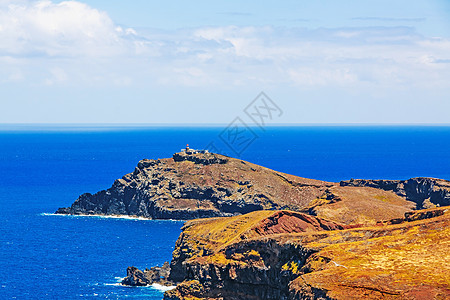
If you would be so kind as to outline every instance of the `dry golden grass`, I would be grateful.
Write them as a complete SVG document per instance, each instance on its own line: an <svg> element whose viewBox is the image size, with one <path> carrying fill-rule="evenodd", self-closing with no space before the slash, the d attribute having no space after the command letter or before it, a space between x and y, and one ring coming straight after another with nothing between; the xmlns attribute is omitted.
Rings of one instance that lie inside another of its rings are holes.
<svg viewBox="0 0 450 300"><path fill-rule="evenodd" d="M262 260L249 261L248 256L258 258L259 254L250 251L227 257L222 249L243 242L244 236L250 240L271 239L276 240L280 243L289 243L300 244L304 247L318 250L305 262L309 270L306 274L300 265L293 261L288 262L281 268L295 274L299 274L298 278L291 283L291 290L303 290L305 286L328 291L327 296L336 299L444 299L450 295L450 209L441 208L445 213L441 216L393 225L370 226L339 230L292 233L286 227L286 233L258 236L256 229L280 212L272 211L259 211L240 216L202 220L194 220L187 223L184 229L185 244L196 251L189 261L201 264L231 265L237 267L245 267L249 264L254 265L265 264ZM282 215L290 216L296 218L295 213L283 211ZM204 251L198 249L206 249L210 252L206 256Z"/></svg>
<svg viewBox="0 0 450 300"><path fill-rule="evenodd" d="M369 299L381 299L388 297L410 299L443 299L450 296L450 218L448 213L443 216L427 220L422 220L409 223L379 227L373 227L331 232L329 236L318 242L311 243L310 246L323 247L316 255L327 258L328 263L312 265L314 271L303 275L294 282L293 287L300 288L305 282L311 286L329 291L327 295L337 299L356 299L363 296ZM355 241L347 241L350 233L355 233L357 237L362 235L364 229L374 237Z"/></svg>
<svg viewBox="0 0 450 300"><path fill-rule="evenodd" d="M330 193L341 200L333 203L329 200L319 198L311 203L308 207L313 207L318 217L346 224L374 224L378 221L403 217L404 213L409 211L415 207L415 204L391 192L381 190L367 187L344 187L337 186L329 188Z"/></svg>
<svg viewBox="0 0 450 300"><path fill-rule="evenodd" d="M217 155L217 157L229 160L226 164L199 165L189 161L176 162L172 159L165 159L157 171L165 174L159 190L166 200L159 200L162 206L174 209L178 208L194 210L200 208L204 209L217 210L213 202L207 199L202 200L174 198L168 187L170 182L183 182L184 186L190 186L192 189L223 188L233 192L225 198L230 201L241 201L245 198L247 202L257 198L263 209L287 209L297 211L313 209L319 217L345 224L374 224L378 221L401 217L415 205L393 193L369 187L342 187L335 183L303 178L279 172L241 160ZM326 199L327 191L337 197L339 201L330 201Z"/></svg>
<svg viewBox="0 0 450 300"><path fill-rule="evenodd" d="M189 236L190 239L200 241L206 241L211 245L210 249L216 249L219 247L223 247L237 241L241 240L240 236L258 224L263 220L274 214L276 211L256 211L251 213L228 218L216 218L195 220L187 222L183 229L185 234Z"/></svg>

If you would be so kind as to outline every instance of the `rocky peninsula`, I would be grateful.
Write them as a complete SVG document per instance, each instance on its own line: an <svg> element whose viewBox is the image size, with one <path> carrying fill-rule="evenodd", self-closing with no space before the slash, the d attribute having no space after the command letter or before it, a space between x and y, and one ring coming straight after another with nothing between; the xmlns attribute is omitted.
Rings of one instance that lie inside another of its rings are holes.
<svg viewBox="0 0 450 300"><path fill-rule="evenodd" d="M399 218L412 209L450 204L450 185L449 181L427 178L417 178L404 181L386 181L354 180L337 183L303 178L279 172L241 160L205 151L193 150L189 149L175 154L170 158L153 160L145 159L140 161L134 171L115 181L111 188L93 194L87 193L81 195L70 207L57 209L56 214L115 215L125 215L142 217L152 219L174 219L183 220L212 217L232 216L259 210L286 210L299 211L328 219L335 215L340 217L338 221L345 223L375 223L382 219Z"/></svg>
<svg viewBox="0 0 450 300"><path fill-rule="evenodd" d="M158 284L177 287L163 294L165 300L204 299L262 299L450 299L450 258L447 253L450 242L450 181L425 177L405 180L376 180L354 179L337 183L303 178L279 172L241 160L217 154L187 149L168 158L140 161L134 171L115 181L111 188L94 194L82 194L70 207L58 209L57 214L128 215L154 219L195 219L186 222L176 243L171 262L142 271L130 266L121 284L135 286Z"/></svg>

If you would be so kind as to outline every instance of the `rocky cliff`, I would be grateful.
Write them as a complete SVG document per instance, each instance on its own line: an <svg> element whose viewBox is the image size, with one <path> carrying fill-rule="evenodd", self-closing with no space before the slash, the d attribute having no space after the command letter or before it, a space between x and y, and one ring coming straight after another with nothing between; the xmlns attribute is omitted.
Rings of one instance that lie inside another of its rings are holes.
<svg viewBox="0 0 450 300"><path fill-rule="evenodd" d="M422 208L429 208L437 206L446 206L450 205L450 182L442 179L417 177L419 178L413 178L406 180L374 180L354 179L347 181L341 181L340 186L365 187L370 187L380 189L387 191L391 191L404 198L415 203L419 209Z"/></svg>
<svg viewBox="0 0 450 300"><path fill-rule="evenodd" d="M155 219L188 219L237 215L259 210L276 210L287 209L302 212L343 223L376 223L377 221L402 217L404 213L416 207L419 202L407 193L402 193L379 184L358 184L354 181L337 183L303 178L278 172L244 161L217 154L200 152L182 152L174 154L172 158L152 160L146 159L140 161L134 171L115 181L111 188L92 194L87 193L80 196L70 207L57 209L57 214L70 214L129 215ZM429 200L435 204L448 203L448 193L433 193ZM422 184L418 189L418 193L425 192L428 196L428 188L421 189ZM441 186L449 183L441 180Z"/></svg>
<svg viewBox="0 0 450 300"><path fill-rule="evenodd" d="M61 208L55 213L68 214L132 215L156 219L187 219L235 215L263 209L280 209L287 208L295 210L299 209L323 194L326 188L336 184L301 178L277 172L240 160L212 153L191 153L181 152L174 154L172 158L153 160L145 159L139 162L133 173L128 174L115 181L112 187L92 195L88 193L82 195L68 208Z"/></svg>
<svg viewBox="0 0 450 300"><path fill-rule="evenodd" d="M260 211L233 217L188 221L175 246L169 279L179 283L175 289L165 293L164 300L201 299L363 299L448 299L450 294L448 246L450 242L450 213L448 209L439 208L410 213L396 224L380 223L376 226L347 225L291 211Z"/></svg>

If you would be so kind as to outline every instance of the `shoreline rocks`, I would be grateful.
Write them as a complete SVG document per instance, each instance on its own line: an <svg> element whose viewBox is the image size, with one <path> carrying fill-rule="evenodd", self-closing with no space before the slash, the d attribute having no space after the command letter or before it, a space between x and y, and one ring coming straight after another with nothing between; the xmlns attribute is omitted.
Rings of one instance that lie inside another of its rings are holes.
<svg viewBox="0 0 450 300"><path fill-rule="evenodd" d="M129 286L146 286L151 285L156 283L161 285L168 286L172 286L175 284L169 280L170 270L170 262L165 262L162 267L152 267L143 271L140 270L135 267L131 266L127 268L127 276L122 280L121 284Z"/></svg>

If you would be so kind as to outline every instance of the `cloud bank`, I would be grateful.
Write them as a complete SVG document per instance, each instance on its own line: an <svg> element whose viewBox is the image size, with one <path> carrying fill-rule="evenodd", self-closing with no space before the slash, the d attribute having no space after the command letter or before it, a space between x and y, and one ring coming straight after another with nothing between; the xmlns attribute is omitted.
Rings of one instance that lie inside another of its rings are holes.
<svg viewBox="0 0 450 300"><path fill-rule="evenodd" d="M275 86L287 86L302 89L321 88L325 86L333 86L354 89L366 86L405 89L412 87L436 88L448 86L450 74L450 40L446 38L433 38L420 35L411 27L318 28L314 29L301 28L259 27L239 27L235 26L194 28L169 31L125 28L114 23L107 14L78 1L68 1L57 3L50 1L15 1L1 0L0 8L0 83L22 82L37 85L112 86L160 86L227 87L258 86L264 88Z"/></svg>

